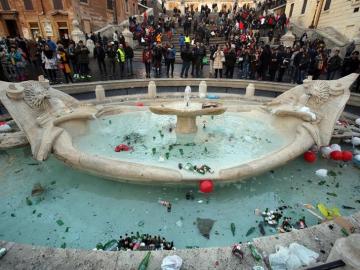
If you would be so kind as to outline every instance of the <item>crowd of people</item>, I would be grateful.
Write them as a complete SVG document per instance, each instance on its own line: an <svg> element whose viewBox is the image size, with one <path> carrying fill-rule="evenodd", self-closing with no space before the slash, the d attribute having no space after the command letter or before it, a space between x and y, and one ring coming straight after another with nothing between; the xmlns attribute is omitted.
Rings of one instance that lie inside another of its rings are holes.
<svg viewBox="0 0 360 270"><path fill-rule="evenodd" d="M301 84L305 77L310 75L315 79L321 78L332 79L359 71L359 51L355 50L355 43L349 44L344 58L340 57L340 48L328 48L321 39L310 40L305 32L291 47L277 46L280 37L285 33L289 22L285 14L275 14L267 11L272 7L282 3L282 0L267 0L252 8L247 5L241 7L236 4L230 9L213 4L211 8L204 4L197 10L191 6L186 8L184 15L176 8L170 12L165 10L157 17L144 15L144 19L139 23L135 17L129 17L129 28L138 44L139 48L143 48L142 59L147 79L152 76L159 77L164 74L168 77L174 77L175 63L181 62L180 77L207 77L203 67L209 65L209 76L217 78L235 78L284 82L283 81ZM20 81L28 79L27 72L29 67L39 75L44 74L51 83L59 83L59 75L68 83L76 81L89 80L96 70L90 70L89 65L92 58L96 61L98 70L103 78L120 79L133 75L134 50L125 40L123 34L115 31L111 37L90 33L84 40L77 43L65 36L55 43L51 38L44 39L40 38L36 41L19 38L2 39L0 43L1 80ZM173 37L178 34L177 41Z"/></svg>

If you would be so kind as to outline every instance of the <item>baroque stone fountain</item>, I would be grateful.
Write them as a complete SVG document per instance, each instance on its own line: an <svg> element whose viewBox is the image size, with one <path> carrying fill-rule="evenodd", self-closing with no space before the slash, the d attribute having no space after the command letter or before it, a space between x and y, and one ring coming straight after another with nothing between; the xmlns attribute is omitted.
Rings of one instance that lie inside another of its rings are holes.
<svg viewBox="0 0 360 270"><path fill-rule="evenodd" d="M31 146L33 157L40 161L46 160L51 153L72 167L118 181L128 180L145 182L150 181L168 182L197 181L205 176L178 168L178 163L187 158L193 158L193 162L201 162L210 146L212 150L206 162L213 162L212 169L207 177L220 181L232 181L247 178L279 166L302 154L315 144L320 147L329 144L334 126L345 106L350 96L349 88L358 75L352 74L339 80L329 81L305 81L303 85L299 85L287 91L270 102L262 105L254 105L250 110L248 106L237 105L226 108L217 103L189 103L190 91L186 90L185 101L140 108L111 104L95 105L82 103L70 96L49 86L46 81L31 81L13 84L0 81L0 99L18 126L25 134ZM160 125L159 136L150 137L151 143L159 142L160 147L153 150L153 155L148 151L137 159L133 158L139 150L135 149L134 154L114 153L112 145L109 149L108 138L122 130L130 130L130 124L134 125L132 130L139 130L137 124L142 123L145 136L153 117L171 117L151 115L149 109L156 114L171 114L177 116L176 133L193 133L194 142L179 145L169 127L164 124L167 120L157 120ZM175 147L188 148L188 153L183 149L175 149L182 152L179 161L171 159L153 162L157 151L169 151ZM96 145L105 142L92 152L78 146L93 132L104 132L101 141L95 136L92 142ZM206 129L197 130L196 117L220 114L219 120L208 125ZM247 128L254 123L263 127L257 138ZM120 125L110 123L109 115L114 122L121 118ZM161 143L168 137L170 143L164 147ZM199 133L204 133L204 138L199 138ZM106 121L109 125L98 126ZM132 117L135 121L125 122ZM217 123L218 129L211 129ZM221 135L225 129L228 135ZM248 147L248 152L244 152L244 147ZM108 152L103 152L104 148L108 148ZM158 102L153 98L152 103ZM271 139L277 140L276 144ZM227 146L227 151L222 150ZM265 152L260 150L267 148Z"/></svg>
<svg viewBox="0 0 360 270"><path fill-rule="evenodd" d="M185 90L184 102L179 102L165 103L158 106L152 106L149 108L152 113L163 115L176 115L177 119L176 126L176 132L180 134L187 134L196 133L198 128L197 129L196 119L198 116L207 115L218 115L222 114L227 110L220 103L214 102L206 102L202 103L198 102L190 102L191 89L188 85Z"/></svg>

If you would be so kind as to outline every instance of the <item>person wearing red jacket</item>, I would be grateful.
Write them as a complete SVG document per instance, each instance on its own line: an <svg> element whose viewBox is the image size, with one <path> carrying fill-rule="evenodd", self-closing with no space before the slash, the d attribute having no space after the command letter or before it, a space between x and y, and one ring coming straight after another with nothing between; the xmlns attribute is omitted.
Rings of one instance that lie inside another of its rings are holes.
<svg viewBox="0 0 360 270"><path fill-rule="evenodd" d="M144 49L142 59L145 66L146 74L146 78L150 78L151 68L151 64L153 55L150 46L148 46Z"/></svg>

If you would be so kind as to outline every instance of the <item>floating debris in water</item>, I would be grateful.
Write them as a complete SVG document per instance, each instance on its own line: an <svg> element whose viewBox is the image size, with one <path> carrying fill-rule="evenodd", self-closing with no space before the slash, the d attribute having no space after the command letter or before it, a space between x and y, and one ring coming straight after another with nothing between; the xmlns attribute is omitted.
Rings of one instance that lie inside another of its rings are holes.
<svg viewBox="0 0 360 270"><path fill-rule="evenodd" d="M45 190L40 183L36 183L36 185L35 183L32 189L31 196L38 196L42 194Z"/></svg>
<svg viewBox="0 0 360 270"><path fill-rule="evenodd" d="M233 236L235 236L235 232L236 228L234 223L231 223L230 228Z"/></svg>
<svg viewBox="0 0 360 270"><path fill-rule="evenodd" d="M248 231L247 230L246 237L250 235L255 231L255 227L251 227Z"/></svg>
<svg viewBox="0 0 360 270"><path fill-rule="evenodd" d="M26 204L30 206L33 204L30 198L28 197L26 197Z"/></svg>
<svg viewBox="0 0 360 270"><path fill-rule="evenodd" d="M60 226L63 226L64 224L64 222L60 219L55 222Z"/></svg>
<svg viewBox="0 0 360 270"><path fill-rule="evenodd" d="M66 247L66 243L62 243L60 247L63 249L67 248Z"/></svg>
<svg viewBox="0 0 360 270"><path fill-rule="evenodd" d="M327 192L326 194L330 196L337 197L337 194L335 193Z"/></svg>
<svg viewBox="0 0 360 270"><path fill-rule="evenodd" d="M201 235L208 239L210 238L210 233L213 226L216 220L208 219L197 218L197 226Z"/></svg>
<svg viewBox="0 0 360 270"><path fill-rule="evenodd" d="M69 232L70 227L66 227L65 231L66 233Z"/></svg>
<svg viewBox="0 0 360 270"><path fill-rule="evenodd" d="M350 206L342 205L342 208L345 209L353 210L357 208L355 208Z"/></svg>
<svg viewBox="0 0 360 270"><path fill-rule="evenodd" d="M262 236L263 234L263 237L266 233L264 227L264 223L262 220L258 225L259 230Z"/></svg>
<svg viewBox="0 0 360 270"><path fill-rule="evenodd" d="M145 223L142 219L141 221L139 221L137 225L140 227L143 227Z"/></svg>

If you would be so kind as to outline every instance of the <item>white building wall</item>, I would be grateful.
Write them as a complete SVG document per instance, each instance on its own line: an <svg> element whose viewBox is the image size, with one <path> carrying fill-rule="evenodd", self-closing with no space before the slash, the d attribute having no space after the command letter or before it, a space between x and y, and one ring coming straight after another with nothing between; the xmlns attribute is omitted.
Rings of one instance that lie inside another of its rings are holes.
<svg viewBox="0 0 360 270"><path fill-rule="evenodd" d="M322 8L317 28L320 29L328 27L332 27L336 30L344 35L349 39L351 39L360 33L360 9L358 12L354 12L354 9L358 7L360 8L360 0L331 0L330 8L328 10L324 11L325 4L326 0L323 0ZM317 2L316 0L307 0L307 6L304 14L301 14L303 4L305 0L288 0L286 7L286 15L289 17L290 14L291 4L294 4L292 15L289 21L303 28L308 28L311 24L313 20L316 10Z"/></svg>
<svg viewBox="0 0 360 270"><path fill-rule="evenodd" d="M322 28L331 26L335 28L339 32L346 36L348 39L352 39L355 35L359 34L360 30L360 0L332 0L329 10L324 11L324 6L321 13L320 20L319 18L318 28ZM359 8L359 11L354 12L355 8Z"/></svg>

